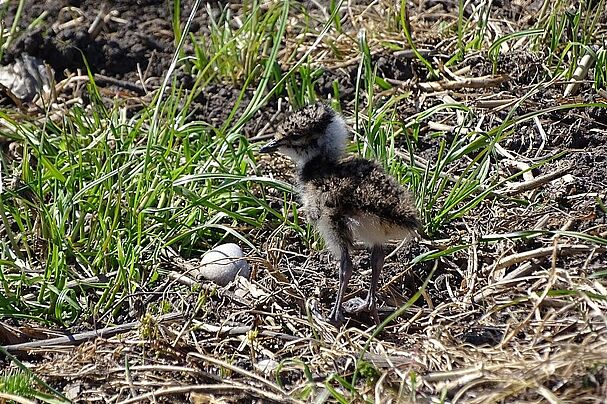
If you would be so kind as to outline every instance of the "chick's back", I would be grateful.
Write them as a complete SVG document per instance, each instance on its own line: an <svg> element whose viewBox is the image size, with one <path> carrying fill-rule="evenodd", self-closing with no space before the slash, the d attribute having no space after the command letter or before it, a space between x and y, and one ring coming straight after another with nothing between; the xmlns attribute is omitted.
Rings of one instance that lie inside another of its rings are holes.
<svg viewBox="0 0 607 404"><path fill-rule="evenodd" d="M306 165L300 174L300 181L306 190L316 194L315 199L319 209L327 208L335 214L352 217L356 216L362 213L376 216L383 221L387 221L399 226L412 229L416 229L420 224L414 202L410 193L381 167L376 162L365 159L352 157L334 161L312 161Z"/></svg>

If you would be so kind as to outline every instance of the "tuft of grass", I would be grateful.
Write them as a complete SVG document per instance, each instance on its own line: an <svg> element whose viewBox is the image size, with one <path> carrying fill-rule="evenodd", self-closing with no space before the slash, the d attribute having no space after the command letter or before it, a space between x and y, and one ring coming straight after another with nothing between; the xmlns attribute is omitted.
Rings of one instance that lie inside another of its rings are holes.
<svg viewBox="0 0 607 404"><path fill-rule="evenodd" d="M413 51L416 57L426 68L428 72L428 79L436 79L439 77L439 73L426 58L424 58L418 50L413 40L411 33L408 13L407 2L403 0L400 0L399 15L400 26L405 36L407 43L412 51Z"/></svg>
<svg viewBox="0 0 607 404"><path fill-rule="evenodd" d="M4 29L4 24L0 25L0 60L2 60L4 53L5 49L7 49L12 41L16 38L19 25L23 12L25 4L25 0L19 0L17 7L8 35L5 36ZM11 2L6 2L4 6L4 12L1 14L4 15L7 9Z"/></svg>
<svg viewBox="0 0 607 404"><path fill-rule="evenodd" d="M496 74L497 68L497 61L502 45L509 41L517 39L526 38L531 38L545 34L544 33L544 29L529 29L505 35L500 37L493 42L489 47L487 52L489 57L493 63L493 74Z"/></svg>
<svg viewBox="0 0 607 404"><path fill-rule="evenodd" d="M601 14L600 10L605 10L605 0L600 0L596 2L582 2L572 6L569 2L558 1L549 5L545 3L541 10L534 28L545 30L545 35L536 38L530 46L537 51L546 49L548 58L547 63L550 67L556 63L560 66L564 60L568 60L568 66L565 78L570 79L578 62L585 53L585 48L596 44L597 27Z"/></svg>
<svg viewBox="0 0 607 404"><path fill-rule="evenodd" d="M190 58L194 68L193 73L198 73L198 78L206 83L212 80L230 82L236 84L243 84L249 77L258 72L260 67L269 64L273 64L277 61L269 55L270 49L276 46L275 38L281 44L281 38L275 35L279 21L285 17L284 12L288 10L289 2L285 2L285 9L274 3L268 11L261 10L261 2L254 1L248 10L247 17L240 26L236 26L229 6L225 6L222 12L217 16L208 4L206 9L210 24L210 35L206 37L198 37L192 36L192 42L194 46L195 58Z"/></svg>
<svg viewBox="0 0 607 404"><path fill-rule="evenodd" d="M91 71L87 88L91 104L86 108L75 104L60 121L47 121L42 127L33 122L18 121L8 114L0 112L9 137L23 144L24 158L16 169L15 187L1 191L2 215L9 238L2 242L2 262L8 263L1 271L0 281L6 293L3 314L12 317L54 322L69 325L86 316L111 319L127 310L132 294L152 287L161 277L158 272L159 257L165 248L171 246L186 256L199 255L214 244L226 238L239 240L253 249L257 248L247 237L248 230L262 226L269 214L299 232L306 232L297 223L297 214L287 196L293 189L287 184L257 176L256 159L253 149L241 130L250 117L299 72L308 90L293 86L302 103L314 96L310 91L315 75L305 64L312 48L286 72L275 78L278 55L289 14L289 2L263 13L256 2L244 24L215 50L214 62L232 66L242 62L231 53L246 38L262 38L265 49L261 59L248 59L252 69L241 72L247 74L242 96L249 83L258 85L254 95L241 113L241 96L220 128L187 118L195 95L209 79L212 64L201 67L193 90L187 93L168 77L163 86L149 106L131 117L121 104L105 105ZM284 206L279 210L268 203L265 190L268 185L285 194ZM185 25L173 64L178 64L178 55L186 40L193 12ZM87 284L83 281L110 274L109 280ZM226 8L220 20L225 31L228 25ZM251 48L250 57L263 47L260 41ZM317 43L333 24L331 19L323 29ZM295 222L285 219L293 210ZM205 60L195 60L200 67Z"/></svg>
<svg viewBox="0 0 607 404"><path fill-rule="evenodd" d="M166 246L174 246L187 255L196 254L225 237L236 237L254 248L238 227L260 227L268 213L280 218L283 214L270 207L263 196L262 181L248 173L255 171L255 159L246 139L239 135L223 133L201 122L183 123L179 102L184 96L173 84L168 99L161 106L163 120L156 129L156 139L141 140L150 128L150 109L129 119L119 105L106 109L98 98L92 97L94 107L89 111L76 106L66 114L62 122L48 122L44 128L2 116L16 128L11 136L21 141L28 159L23 159L19 168L21 186L3 192L4 214L16 227L13 234L14 243L4 245L4 259L15 263L3 270L6 297L13 309L4 314L11 316L44 319L70 324L86 313L95 316L116 315L121 311L128 295L149 286L153 279L158 279L154 262L159 262L159 255ZM113 273L112 281L96 284L97 294L84 294L81 286L67 286L71 281ZM94 81L90 81L89 94L99 94Z"/></svg>
<svg viewBox="0 0 607 404"><path fill-rule="evenodd" d="M34 385L35 387L35 381L31 374L14 369L8 369L10 370L5 370L0 373L0 392L6 393L22 397L33 397L35 394Z"/></svg>
<svg viewBox="0 0 607 404"><path fill-rule="evenodd" d="M314 68L309 61L301 65L294 74L290 74L284 84L286 94L291 104L296 109L308 104L315 102L319 98L315 89L315 84L318 78L323 74L323 70L320 68ZM282 93L281 89L277 89L277 95Z"/></svg>
<svg viewBox="0 0 607 404"><path fill-rule="evenodd" d="M593 85L595 89L603 89L607 88L607 44L604 44L596 53L594 57L595 61L594 78Z"/></svg>

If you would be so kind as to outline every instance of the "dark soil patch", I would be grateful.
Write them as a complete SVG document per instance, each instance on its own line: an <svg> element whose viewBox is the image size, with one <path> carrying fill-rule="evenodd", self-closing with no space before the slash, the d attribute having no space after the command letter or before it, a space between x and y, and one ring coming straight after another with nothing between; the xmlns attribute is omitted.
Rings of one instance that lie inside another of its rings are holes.
<svg viewBox="0 0 607 404"><path fill-rule="evenodd" d="M92 72L135 81L139 78L138 66L145 78L160 77L166 72L172 58L175 45L171 19L172 10L168 2L161 0L120 0L107 3L90 0L49 0L41 2L33 0L27 0L19 26L25 32L16 40L5 54L4 62L8 62L24 53L41 58L53 68L58 79L64 78L64 70L75 72L79 69L84 70L86 61ZM204 25L203 13L199 13L192 26L192 33L198 33ZM99 14L105 17L105 23L101 23L98 34L88 32ZM193 2L183 1L182 5L185 15L181 17L186 19ZM39 16L46 12L44 19L36 25L36 29L26 29ZM9 8L7 22L9 26L16 9L16 4Z"/></svg>

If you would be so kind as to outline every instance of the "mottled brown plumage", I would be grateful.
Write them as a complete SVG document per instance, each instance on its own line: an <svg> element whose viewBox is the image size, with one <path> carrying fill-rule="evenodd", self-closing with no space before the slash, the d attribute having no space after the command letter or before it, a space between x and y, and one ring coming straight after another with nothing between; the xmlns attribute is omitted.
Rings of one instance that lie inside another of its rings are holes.
<svg viewBox="0 0 607 404"><path fill-rule="evenodd" d="M259 151L266 152L279 151L296 161L299 190L308 219L314 224L335 256L340 260L340 286L330 320L337 325L343 321L342 302L352 271L350 251L355 240L360 240L371 249L372 280L368 295L364 303L349 303L350 311L370 310L375 314L375 292L384 257L384 244L391 239L411 238L420 224L411 194L374 161L344 155L344 151L349 132L342 118L326 105L318 103L306 107L288 116L279 128L274 139Z"/></svg>

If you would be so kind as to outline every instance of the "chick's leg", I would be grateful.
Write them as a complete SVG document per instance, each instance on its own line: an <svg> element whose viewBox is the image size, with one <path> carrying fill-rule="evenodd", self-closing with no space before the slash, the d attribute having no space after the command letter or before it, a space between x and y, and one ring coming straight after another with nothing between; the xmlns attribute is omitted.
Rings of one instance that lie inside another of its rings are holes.
<svg viewBox="0 0 607 404"><path fill-rule="evenodd" d="M342 304L353 270L353 264L350 255L350 251L352 244L352 236L351 231L344 219L343 214L337 214L329 209L325 209L329 211L322 215L316 223L318 229L330 250L339 262L339 286L335 302L329 317L329 322L337 326L342 325L345 319L343 313Z"/></svg>
<svg viewBox="0 0 607 404"><path fill-rule="evenodd" d="M370 258L372 271L370 286L365 300L358 297L355 297L347 301L343 304L345 311L350 314L354 314L362 312L369 312L377 323L379 323L379 318L376 306L376 292L380 274L384 264L385 253L382 245L374 245L371 250L371 254Z"/></svg>
<svg viewBox="0 0 607 404"><path fill-rule="evenodd" d="M370 259L372 270L370 287L365 302L366 309L371 312L377 323L379 320L376 305L376 292L380 274L384 265L385 253L382 245L376 245L372 247Z"/></svg>
<svg viewBox="0 0 607 404"><path fill-rule="evenodd" d="M344 298L353 269L353 264L347 247L342 247L340 255L339 282L339 287L336 299L335 304L330 315L329 321L335 325L342 325L345 319L343 313L342 306L343 298Z"/></svg>

